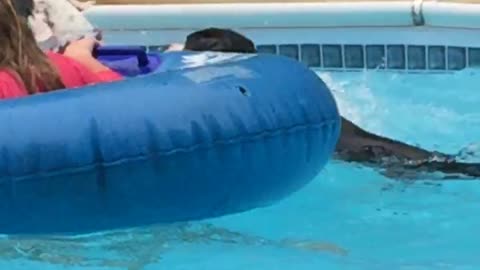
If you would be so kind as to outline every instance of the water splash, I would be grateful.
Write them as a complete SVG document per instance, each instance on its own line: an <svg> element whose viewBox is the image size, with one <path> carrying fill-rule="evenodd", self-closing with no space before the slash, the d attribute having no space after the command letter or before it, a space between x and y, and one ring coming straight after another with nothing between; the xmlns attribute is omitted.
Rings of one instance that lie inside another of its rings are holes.
<svg viewBox="0 0 480 270"><path fill-rule="evenodd" d="M369 76L367 72L361 74L361 77L354 81L344 80L338 80L333 77L338 74L326 73L320 73L318 74L331 90L337 102L341 115L359 125L373 127L379 124L379 120L374 123L374 121L368 121L368 119L375 119L373 116L377 113L380 106L380 100L374 96L368 84L368 80ZM353 87L356 91L350 91Z"/></svg>
<svg viewBox="0 0 480 270"><path fill-rule="evenodd" d="M478 70L465 70L460 72L443 74L418 74L369 71L361 72L338 73L318 72L320 76L332 90L340 109L342 115L369 131L429 149L455 154L467 145L479 141L476 134L480 134L480 111L476 108L480 102L480 96L477 87L480 83L480 74Z"/></svg>
<svg viewBox="0 0 480 270"><path fill-rule="evenodd" d="M480 143L472 143L467 146L461 149L456 156L457 159L466 162L476 163L480 163Z"/></svg>

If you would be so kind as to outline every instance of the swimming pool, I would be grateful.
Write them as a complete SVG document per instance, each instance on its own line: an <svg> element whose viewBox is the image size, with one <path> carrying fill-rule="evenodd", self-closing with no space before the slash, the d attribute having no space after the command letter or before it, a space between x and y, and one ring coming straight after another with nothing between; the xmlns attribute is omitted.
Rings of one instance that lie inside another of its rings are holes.
<svg viewBox="0 0 480 270"><path fill-rule="evenodd" d="M312 183L298 193L274 206L238 215L195 223L127 230L70 238L35 238L7 239L0 241L0 269L244 269L311 269L315 268L340 269L475 269L480 262L476 254L479 237L474 232L479 221L475 213L479 206L480 189L475 181L456 181L446 182L424 181L408 183L386 179L373 170L331 161L323 173ZM480 112L476 108L480 95L476 94L479 72L466 70L455 74L427 75L419 74L396 74L376 72L342 73L319 72L334 90L346 114L371 130L433 149L453 152L477 140ZM405 98L400 106L398 102L400 91L416 98ZM375 115L374 121L366 120Z"/></svg>
<svg viewBox="0 0 480 270"><path fill-rule="evenodd" d="M480 206L480 190L476 181L459 181L437 182L431 179L415 182L403 182L386 179L374 170L333 161L315 181L293 196L271 207L242 214L194 223L142 228L75 237L13 238L0 240L0 269L206 269L210 270L271 269L444 269L476 269L480 262L476 254L480 237L474 233L479 220L474 213ZM428 148L454 153L468 146L475 154L478 141L480 112L476 107L480 100L477 90L480 72L470 67L457 71L447 69L448 47L444 47L445 68L417 70L380 68L371 69L318 67L318 73L333 90L343 114L369 130ZM443 41L438 37L437 43L418 43L414 46L425 46L425 63L437 63L426 67L437 66L439 58L429 57L430 46L446 46L447 42L461 42L457 40ZM464 41L454 47L464 48L465 64L475 58L475 44ZM345 63L345 44L340 44L341 62ZM382 44L388 53L388 45L399 45L396 41L391 43L386 39ZM302 37L285 41L297 44L303 44ZM273 37L270 41L280 51L280 42ZM318 45L340 45L329 40ZM335 60L338 53L324 53ZM474 155L465 158L472 160L479 158ZM366 51L366 44L362 44L362 51ZM266 40L262 45L271 46Z"/></svg>

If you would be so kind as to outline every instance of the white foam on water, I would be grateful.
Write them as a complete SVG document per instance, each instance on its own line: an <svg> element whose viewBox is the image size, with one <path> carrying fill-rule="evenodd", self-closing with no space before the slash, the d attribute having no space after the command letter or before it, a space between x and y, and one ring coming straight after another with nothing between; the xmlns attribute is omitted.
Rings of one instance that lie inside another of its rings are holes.
<svg viewBox="0 0 480 270"><path fill-rule="evenodd" d="M466 146L479 143L480 139L476 134L480 134L480 111L476 108L480 102L480 93L477 86L480 85L480 73L474 70L468 70L451 74L404 74L372 71L352 73L318 73L331 89L339 106L341 114L369 131L430 149L455 153Z"/></svg>

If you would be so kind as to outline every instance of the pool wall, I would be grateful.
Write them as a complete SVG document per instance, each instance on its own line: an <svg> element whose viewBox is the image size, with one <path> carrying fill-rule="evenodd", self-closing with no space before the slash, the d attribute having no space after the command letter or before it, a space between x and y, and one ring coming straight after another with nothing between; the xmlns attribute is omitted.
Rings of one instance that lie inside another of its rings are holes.
<svg viewBox="0 0 480 270"><path fill-rule="evenodd" d="M213 26L231 28L239 31L254 40L260 52L280 54L298 59L314 69L344 70L382 69L398 71L437 72L453 71L480 65L480 4L451 3L415 0L416 1L368 2L275 3L210 4L128 5L103 5L97 6L88 11L87 15L93 23L103 30L107 43L118 44L145 45L149 50L162 51L169 43L182 42L187 34L195 30Z"/></svg>

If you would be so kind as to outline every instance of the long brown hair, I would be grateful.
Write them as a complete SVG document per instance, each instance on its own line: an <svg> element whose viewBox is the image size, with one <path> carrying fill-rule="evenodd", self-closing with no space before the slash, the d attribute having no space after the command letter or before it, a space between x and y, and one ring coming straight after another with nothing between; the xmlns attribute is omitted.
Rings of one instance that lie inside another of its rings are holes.
<svg viewBox="0 0 480 270"><path fill-rule="evenodd" d="M33 34L29 27L27 17L17 16L12 0L0 0L0 70L5 70L10 72L21 81L22 81L29 94L36 93L40 91L49 91L64 88L64 85L61 80L58 72L41 49L37 45Z"/></svg>

